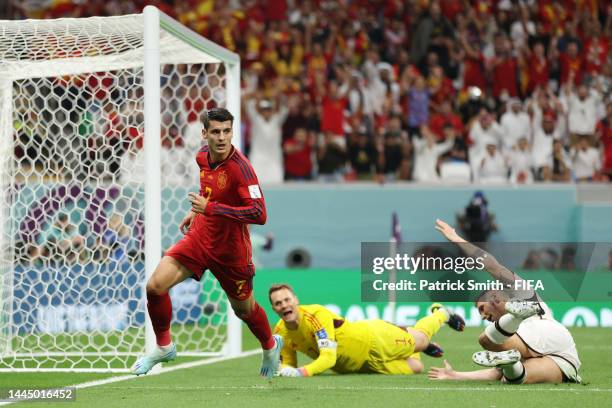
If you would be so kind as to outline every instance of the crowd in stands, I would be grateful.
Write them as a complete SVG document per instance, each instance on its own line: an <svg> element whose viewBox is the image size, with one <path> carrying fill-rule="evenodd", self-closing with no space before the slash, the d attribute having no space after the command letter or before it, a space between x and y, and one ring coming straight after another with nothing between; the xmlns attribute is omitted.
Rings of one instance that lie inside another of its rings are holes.
<svg viewBox="0 0 612 408"><path fill-rule="evenodd" d="M12 18L48 18L139 13L145 4L152 4L198 33L241 55L242 69L244 136L246 149L263 184L290 180L412 180L422 182L463 181L529 183L541 181L609 181L612 177L612 100L610 96L612 3L595 0L432 0L352 0L337 1L315 0L159 0L155 1L31 0L12 2Z"/></svg>

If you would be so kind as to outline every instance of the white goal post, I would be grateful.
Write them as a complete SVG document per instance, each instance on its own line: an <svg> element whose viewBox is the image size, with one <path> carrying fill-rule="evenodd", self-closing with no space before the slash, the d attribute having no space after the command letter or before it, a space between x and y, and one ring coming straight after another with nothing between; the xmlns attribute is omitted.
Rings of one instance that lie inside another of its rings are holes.
<svg viewBox="0 0 612 408"><path fill-rule="evenodd" d="M137 357L156 344L146 309L145 284L166 248L181 236L178 226L189 207L186 192L199 190L199 172L194 156L200 146L203 113L211 107L224 106L234 115L234 143L240 148L240 61L238 55L196 34L150 5L139 15L48 20L0 21L0 372L35 371L127 372ZM196 357L240 354L241 350L241 326L217 281L207 272L199 283L189 279L172 290L173 310L172 330L180 355Z"/></svg>

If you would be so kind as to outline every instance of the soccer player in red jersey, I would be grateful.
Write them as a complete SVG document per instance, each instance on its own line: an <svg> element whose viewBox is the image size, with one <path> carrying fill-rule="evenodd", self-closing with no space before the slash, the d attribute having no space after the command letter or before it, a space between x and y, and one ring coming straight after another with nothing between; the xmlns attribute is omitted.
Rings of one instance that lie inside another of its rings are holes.
<svg viewBox="0 0 612 408"><path fill-rule="evenodd" d="M279 365L282 338L272 334L264 309L259 306L252 295L252 280L255 272L253 264L248 224L264 224L267 218L264 198L260 189L257 177L249 161L231 145L233 117L226 109L215 108L208 111L201 134L208 144L197 153L196 159L200 169L200 194L188 193L192 207L179 226L185 236L167 251L146 285L148 313L151 319L158 347L151 353L139 359L132 368L132 372L137 375L145 374L157 363L170 361L176 358L176 345L171 341L170 329L172 306L168 290L188 278L200 280L206 269L210 270L224 289L237 316L244 321L263 347L263 359L260 374L269 378L273 376Z"/></svg>

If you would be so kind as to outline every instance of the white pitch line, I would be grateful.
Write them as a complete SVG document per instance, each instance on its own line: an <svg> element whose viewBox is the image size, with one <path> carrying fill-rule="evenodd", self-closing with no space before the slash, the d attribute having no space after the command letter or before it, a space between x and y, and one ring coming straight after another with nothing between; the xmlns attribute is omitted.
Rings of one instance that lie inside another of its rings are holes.
<svg viewBox="0 0 612 408"><path fill-rule="evenodd" d="M517 387L510 386L500 387L428 387L372 386L359 387L349 386L333 386L319 385L321 386L299 387L299 391L447 391L451 392L458 391L480 391L484 392L497 391L510 391L514 392L521 391L537 392L541 391L552 392L612 392L612 388L590 388L586 387L576 388L567 387L549 388L540 388L527 386ZM226 390L275 391L283 387L277 384L273 386L269 385L208 385L194 387L176 386L167 387L151 386L134 387L130 386L126 387L108 387L108 389L128 390L154 390L203 391Z"/></svg>
<svg viewBox="0 0 612 408"><path fill-rule="evenodd" d="M299 387L299 391L324 391L328 390L333 391L408 391L447 391L451 392L458 391L468 392L477 391L485 392L498 391L505 391L520 392L524 391L533 392L575 392L579 393L600 392L598 393L612 392L612 388L590 388L586 387L576 388L567 387L549 388L539 388L526 385L521 387L510 386L496 387L442 387L434 386L430 387L372 386L366 386L362 387L354 386L313 386ZM108 389L152 390L204 391L210 390L248 390L275 391L283 387L278 385L267 385L239 386L194 386L190 387L182 386L163 387L159 386L148 386L108 387Z"/></svg>
<svg viewBox="0 0 612 408"><path fill-rule="evenodd" d="M259 349L253 349L255 350L250 350L231 357L220 357L203 360L188 362L163 368L157 372L154 372L140 377L144 378L167 373L174 371L206 365L251 356L262 351ZM73 388L80 389L87 388L112 383L138 378L139 377L132 374L129 375L119 376L72 385Z"/></svg>
<svg viewBox="0 0 612 408"><path fill-rule="evenodd" d="M164 368L156 372L152 372L144 376L139 376L144 378L167 373L182 369L192 368L194 367L212 364L225 361L251 356L261 352L261 349L254 349L252 350L246 351L235 356L227 357L219 357L208 359L188 362ZM65 387L73 387L77 389L82 389L87 388L139 378L139 377L132 374L128 375L118 376L92 381L71 385ZM0 402L0 406L12 404L16 402ZM56 387L60 389L64 387Z"/></svg>

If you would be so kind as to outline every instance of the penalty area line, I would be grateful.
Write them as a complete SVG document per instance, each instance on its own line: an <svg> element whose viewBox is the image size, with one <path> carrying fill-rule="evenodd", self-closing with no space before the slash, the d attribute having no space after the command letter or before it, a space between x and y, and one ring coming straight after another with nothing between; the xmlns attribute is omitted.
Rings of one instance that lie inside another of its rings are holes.
<svg viewBox="0 0 612 408"><path fill-rule="evenodd" d="M217 363L251 356L261 352L261 349L255 349L246 351L234 356L226 356L183 363L163 368L155 372L140 376L133 375L133 374L117 376L81 383L65 386L68 387L73 387L76 389L82 389L104 385L114 383L159 375L183 369L185 369ZM18 402L28 402L25 400L20 401L10 402L0 402L0 406L8 405ZM56 387L60 389L64 387Z"/></svg>

